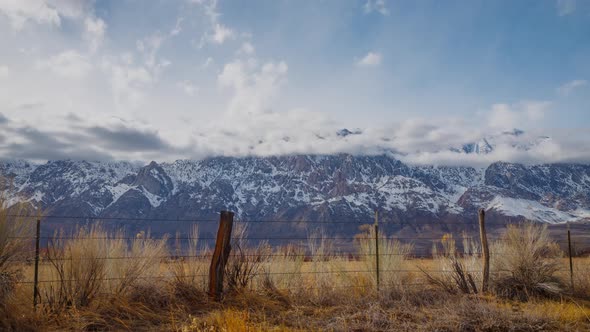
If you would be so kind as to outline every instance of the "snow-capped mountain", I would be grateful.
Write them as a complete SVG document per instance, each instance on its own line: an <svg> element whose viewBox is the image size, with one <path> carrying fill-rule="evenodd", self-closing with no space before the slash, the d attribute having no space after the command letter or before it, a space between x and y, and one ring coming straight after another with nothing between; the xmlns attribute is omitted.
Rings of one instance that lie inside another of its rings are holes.
<svg viewBox="0 0 590 332"><path fill-rule="evenodd" d="M460 147L451 148L451 151L469 154L476 154L485 155L494 152L499 147L508 147L515 150L526 151L530 150L551 139L552 138L546 136L530 137L523 138L526 134L525 132L519 129L514 129L511 131L506 131L493 135L483 137L476 141L464 144Z"/></svg>
<svg viewBox="0 0 590 332"><path fill-rule="evenodd" d="M499 216L507 216L515 220L524 218L551 223L559 223L590 218L590 165L559 164L530 166L497 162L486 168L421 166L408 165L390 156L357 156L342 154L324 156L308 155L236 158L230 157L216 157L199 161L181 160L171 163L151 163L142 167L125 162L53 161L40 165L20 161L0 163L0 172L6 178L12 179L11 197L36 204L55 215L79 215L97 217L146 218L211 218L220 210L229 209L245 220L277 219L282 220L349 220L370 221L376 209L389 221L410 223L421 220L474 222L476 209L484 207Z"/></svg>

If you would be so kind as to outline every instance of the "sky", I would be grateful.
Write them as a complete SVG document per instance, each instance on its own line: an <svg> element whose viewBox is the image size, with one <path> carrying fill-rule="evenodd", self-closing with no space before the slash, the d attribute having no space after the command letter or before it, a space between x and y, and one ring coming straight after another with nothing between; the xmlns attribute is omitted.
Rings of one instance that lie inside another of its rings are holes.
<svg viewBox="0 0 590 332"><path fill-rule="evenodd" d="M534 163L573 162L590 164L590 0L499 1L277 0L254 1L197 0L0 0L0 143L0 158L39 161L61 159L159 161L226 156L351 153L362 154L390 153L409 163L447 165L485 165L495 161ZM465 154L460 147L484 138L494 143L494 152L486 154ZM517 128L525 132L521 135L504 134ZM337 135L344 127L356 134Z"/></svg>

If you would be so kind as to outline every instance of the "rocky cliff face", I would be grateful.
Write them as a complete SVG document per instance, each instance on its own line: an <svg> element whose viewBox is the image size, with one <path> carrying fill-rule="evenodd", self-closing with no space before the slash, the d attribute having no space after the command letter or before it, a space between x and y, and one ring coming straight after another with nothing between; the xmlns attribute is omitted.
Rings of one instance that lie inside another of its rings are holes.
<svg viewBox="0 0 590 332"><path fill-rule="evenodd" d="M442 223L451 220L471 220L478 208L483 207L499 215L536 220L551 223L583 220L590 217L590 165L545 165L529 166L497 162L484 169L465 167L411 166L388 156L355 156L344 154L327 156L300 155L296 156L235 158L219 157L196 161L185 160L160 164L153 162L143 167L124 162L51 161L40 166L21 161L0 163L0 173L13 182L10 194L13 199L34 203L56 215L78 215L98 217L147 218L214 218L218 210L227 209L235 211L240 218L247 220L277 219L284 220L371 220L375 210L382 211L383 218L410 223L420 220L430 220Z"/></svg>

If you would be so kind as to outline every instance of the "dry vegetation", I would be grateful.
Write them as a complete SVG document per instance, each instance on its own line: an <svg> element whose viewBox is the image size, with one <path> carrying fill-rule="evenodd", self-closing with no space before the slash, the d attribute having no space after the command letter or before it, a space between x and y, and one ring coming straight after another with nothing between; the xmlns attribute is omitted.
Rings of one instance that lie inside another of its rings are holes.
<svg viewBox="0 0 590 332"><path fill-rule="evenodd" d="M355 238L356 253L353 258L338 254L332 243L319 232L310 235L305 247L293 245L277 248L262 243L255 247L246 246L247 230L238 225L234 231L233 251L226 269L226 293L220 303L210 301L206 293L209 249L199 247L197 228L193 228L187 242L182 246L166 239L152 239L149 233L138 234L131 242L120 232L110 232L98 225L88 228L80 228L72 234L57 233L48 246L40 271L40 304L35 312L32 305L32 264L18 256L30 249L30 241L21 239L31 235L30 219L14 219L0 212L0 329L24 331L51 330L256 331L260 330L281 331L325 330L346 331L416 330L421 331L491 331L590 330L590 309L586 300L590 298L590 280L586 268L590 259L576 258L576 291L570 291L563 255L549 239L545 227L529 224L510 227L499 241L492 244L491 293L481 294L481 272L478 241L465 236L461 238L461 251L457 250L457 240L447 234L433 247L433 259L413 259L410 255L412 248L380 235L380 290L376 290L375 269L375 236L371 228L364 228Z"/></svg>

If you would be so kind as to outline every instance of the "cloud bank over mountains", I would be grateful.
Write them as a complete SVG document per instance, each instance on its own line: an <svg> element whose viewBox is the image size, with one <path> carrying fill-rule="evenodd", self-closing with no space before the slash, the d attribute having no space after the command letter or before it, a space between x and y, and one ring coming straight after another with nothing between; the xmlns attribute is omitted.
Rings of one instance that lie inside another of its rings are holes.
<svg viewBox="0 0 590 332"><path fill-rule="evenodd" d="M40 161L61 159L163 161L179 159L200 159L211 156L261 156L295 154L388 154L413 164L466 165L484 166L495 161L530 163L590 162L590 122L580 120L578 128L552 127L550 120L588 89L587 80L581 76L550 84L552 95L515 98L498 98L500 102L483 101L469 111L470 116L452 112L451 107L434 103L430 108L418 110L385 101L396 99L386 94L403 85L418 86L415 99L421 99L429 84L427 78L421 83L386 81L381 77L397 77L404 72L404 63L389 69L399 61L382 43L366 44L341 59L330 58L324 62L308 55L302 65L289 49L267 47L270 42L222 12L229 6L216 0L185 0L166 3L166 7L145 8L158 14L162 22L140 22L144 15L131 8L111 8L90 0L0 1L0 36L7 50L0 57L0 157ZM347 15L360 20L389 20L397 13L389 2L368 0L346 5ZM311 36L328 34L325 26L312 26ZM559 15L574 16L575 9L559 5ZM365 103L375 91L381 91L386 97ZM272 42L292 41L276 32ZM417 64L405 64L407 68L421 67ZM381 113L371 111L382 107Z"/></svg>
<svg viewBox="0 0 590 332"><path fill-rule="evenodd" d="M0 151L1 157L41 161L63 159L147 161L151 160L168 161L179 159L200 159L213 156L264 156L294 154L327 154L348 153L360 155L387 154L411 164L433 165L465 165L483 167L495 161L515 162L529 164L552 163L590 163L589 134L581 131L576 133L555 131L550 133L537 131L525 132L514 130L499 131L495 128L477 128L474 124L458 120L436 122L419 119L408 120L381 127L342 129L321 114L299 110L287 112L272 112L256 114L233 116L232 120L209 124L205 127L196 129L186 144L179 144L165 138L152 126L120 119L108 119L98 125L96 121L88 122L73 115L64 116L61 130L46 130L38 129L29 124L3 116L0 122L1 136Z"/></svg>

